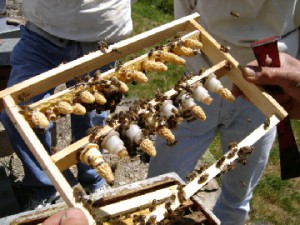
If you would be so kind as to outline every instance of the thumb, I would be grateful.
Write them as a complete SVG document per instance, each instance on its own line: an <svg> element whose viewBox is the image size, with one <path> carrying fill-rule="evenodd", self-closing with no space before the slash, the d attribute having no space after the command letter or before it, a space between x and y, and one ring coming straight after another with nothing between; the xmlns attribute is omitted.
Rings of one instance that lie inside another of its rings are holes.
<svg viewBox="0 0 300 225"><path fill-rule="evenodd" d="M88 225L88 221L84 214L80 209L75 208L71 208L66 210L60 211L54 214L44 221L43 225Z"/></svg>

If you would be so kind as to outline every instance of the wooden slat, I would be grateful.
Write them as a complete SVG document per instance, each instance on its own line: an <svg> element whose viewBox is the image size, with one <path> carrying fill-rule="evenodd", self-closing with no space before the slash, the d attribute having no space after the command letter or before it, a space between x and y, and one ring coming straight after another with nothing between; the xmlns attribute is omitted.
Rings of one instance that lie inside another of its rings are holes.
<svg viewBox="0 0 300 225"><path fill-rule="evenodd" d="M286 111L270 96L265 92L261 88L247 82L243 78L239 63L229 54L220 50L220 45L195 21L200 15L196 13L191 15L161 26L110 46L105 54L99 51L94 52L68 63L46 72L0 92L0 110L5 108L10 118L35 157L65 201L70 206L74 206L82 209L88 217L90 224L94 223L93 218L81 203L76 203L74 198L72 189L65 179L60 171L67 169L78 162L78 151L86 144L90 141L88 136L78 141L52 156L48 154L28 123L18 111L19 95L25 93L29 98L45 91L45 83L49 89L53 88L62 83L72 80L75 76L79 76L92 71L115 60L128 55L155 44L180 32L189 31L189 32L200 31L203 45L202 51L211 61L215 65L208 69L200 76L194 77L191 82L195 82L203 77L208 75L213 72L220 71L230 64L230 68L226 74L245 94L266 116L270 118L270 125L266 130L263 124L237 145L240 147L252 145L270 129L274 126L287 115ZM183 189L185 197L189 198L205 184L221 171L214 164L204 172L210 174L206 182L198 184L199 177L196 178ZM117 205L104 207L100 215L120 214L118 207L123 207L123 201ZM162 220L166 210L164 207L160 207L150 215L156 215L158 221ZM113 128L106 126L101 131L100 135L104 135ZM173 209L178 207L180 203L177 197L172 207ZM124 205L133 208L136 204L133 200ZM142 196L139 204L150 200ZM171 95L176 91L172 89L165 95ZM121 54L114 53L113 48L120 50ZM70 91L69 90L58 94L57 96ZM225 163L230 163L232 160L226 160ZM176 195L178 190L173 190Z"/></svg>
<svg viewBox="0 0 300 225"><path fill-rule="evenodd" d="M83 210L89 221L91 225L94 223L94 219L90 214L83 206L81 203L76 203L73 194L73 190L72 188L62 174L55 165L54 163L40 141L37 137L32 129L22 115L19 114L18 109L15 105L15 103L11 96L6 96L3 98L3 102L7 110L6 111L8 115L18 131L25 142L35 157L40 165L47 175L56 189L60 194L63 199L69 207L70 206L77 207Z"/></svg>
<svg viewBox="0 0 300 225"><path fill-rule="evenodd" d="M41 85L46 83L48 89L54 88L60 84L68 81L74 79L75 76L80 76L97 69L111 62L128 55L155 44L159 41L169 37L174 36L177 32L185 30L188 24L190 19L197 19L200 15L196 13L163 25L120 42L110 46L105 55L100 51L95 51L76 60L67 63L20 83L6 89L0 92L0 111L3 110L2 100L4 96L11 95L16 102L19 103L18 96L24 93L28 94L28 98L32 97L45 91L45 85ZM117 55L113 50L114 48L118 49L121 53Z"/></svg>
<svg viewBox="0 0 300 225"><path fill-rule="evenodd" d="M139 208L143 208L151 206L151 204L154 198L157 202L158 202L162 200L165 200L169 198L177 191L178 185L173 185L168 187L149 192L143 195L130 198L125 200L110 204L97 208L95 208L94 212L97 217L115 216L130 212L132 212Z"/></svg>
<svg viewBox="0 0 300 225"><path fill-rule="evenodd" d="M89 143L89 136L86 137L80 140L65 148L51 156L57 167L62 171L77 163L78 161L78 151L84 146ZM210 74L227 67L228 63L228 62L224 60L218 63L205 71L201 75L192 77L188 82L191 85L197 82ZM97 136L101 136L107 134L112 128L108 126L105 126L100 132ZM170 90L163 94L169 97L177 92L173 89ZM158 104L153 99L150 103L154 105Z"/></svg>
<svg viewBox="0 0 300 225"><path fill-rule="evenodd" d="M60 171L64 171L66 169L79 162L78 151L83 148L86 144L90 143L89 138L91 137L89 136L88 136L81 139L70 145L58 152L52 155L51 157L53 161L59 169ZM112 128L108 126L106 126L99 132L99 136L103 136L109 132Z"/></svg>
<svg viewBox="0 0 300 225"><path fill-rule="evenodd" d="M231 81L239 87L251 102L259 108L265 116L269 117L275 114L277 116L281 119L285 118L287 116L287 112L269 95L261 88L253 84L248 82L243 78L239 63L228 53L220 51L220 44L205 31L195 20L191 20L191 26L193 26L201 32L201 41L203 45L202 51L206 54L213 64L215 64L223 60L227 60L230 64L232 68L226 75L231 79Z"/></svg>
<svg viewBox="0 0 300 225"><path fill-rule="evenodd" d="M183 195L185 199L189 199L191 197L197 192L211 180L218 175L221 171L221 169L216 167L216 166L217 161L208 168L200 174L198 175L190 182L183 188ZM278 124L280 120L275 116L270 117L270 124L266 129L263 124L261 125L248 136L241 141L238 145L238 149L239 148L246 146L251 146L263 136L271 129ZM163 220L165 216L166 210L164 206L160 206L155 210L148 215L147 218L148 219L152 216L156 216L156 220L159 221ZM230 151L224 155L226 158L223 165L228 165L233 162L237 159L237 154L229 160L226 156L232 151ZM176 200L171 206L171 207L174 211L176 209L180 206L180 202L177 197ZM198 183L199 178L204 174L208 175L207 179L203 182L202 183Z"/></svg>
<svg viewBox="0 0 300 225"><path fill-rule="evenodd" d="M74 91L74 87L71 87L67 89L59 92L50 96L47 98L42 99L29 105L27 105L31 108L36 108L44 103L51 101L50 100L57 99L61 98L64 95L73 91ZM147 53L127 62L122 65L122 68L131 68L131 66L136 66L139 68L141 63L148 58L148 53ZM100 74L100 77L103 79L108 79L114 76L115 74L115 68L112 69ZM194 37L199 35L201 33L200 32L196 30L197 31L191 32L182 37L183 41L184 40L188 38L194 38Z"/></svg>
<svg viewBox="0 0 300 225"><path fill-rule="evenodd" d="M238 149L247 146L251 146L254 144L262 137L274 127L278 124L280 120L275 116L275 115L270 118L270 125L266 128L263 123L262 125L261 125L250 134L241 141L239 142L237 147ZM190 198L193 195L205 185L212 179L218 175L221 171L221 169L216 167L216 161L215 163L202 173L203 174L207 173L209 175L208 179L204 182L200 184L198 184L199 175L198 177L197 177L183 188L184 191L186 199ZM229 151L224 155L226 158L225 162L224 160L224 165L232 163L238 158L237 154L233 157L231 159L227 159L227 155L231 152Z"/></svg>

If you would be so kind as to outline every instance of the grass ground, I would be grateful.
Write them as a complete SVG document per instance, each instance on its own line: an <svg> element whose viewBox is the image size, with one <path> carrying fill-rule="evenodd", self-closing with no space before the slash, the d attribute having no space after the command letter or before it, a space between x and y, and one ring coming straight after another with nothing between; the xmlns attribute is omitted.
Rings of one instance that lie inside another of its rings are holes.
<svg viewBox="0 0 300 225"><path fill-rule="evenodd" d="M132 15L134 23L134 31L132 35L138 34L151 29L152 28L166 23L173 20L173 14L169 12L163 11L161 9L167 5L160 3L162 1L151 1L151 5L148 1L142 0L133 5ZM145 84L133 86L135 85L130 85L130 96L138 96L142 98L152 98L158 88L162 93L172 88L174 84L183 73L184 67L169 65L168 71L164 73L148 73L147 75L151 81ZM145 53L145 52L140 52L140 54ZM172 4L170 7L173 8Z"/></svg>
<svg viewBox="0 0 300 225"><path fill-rule="evenodd" d="M278 144L275 142L271 153L269 162L260 182L255 191L251 204L251 221L261 221L268 222L275 225L295 225L300 223L300 178L283 181L280 178L280 168ZM132 15L134 22L134 34L137 34L173 20L172 9L172 0L158 1L159 0L153 1L139 0L133 7ZM130 95L134 96L138 96L142 98L150 98L154 96L155 90L159 89L163 92L168 90L173 87L174 84L183 72L184 68L180 67L171 67L167 73L149 74L151 82L145 85L130 86ZM218 136L210 146L210 150L216 158L220 158L220 146ZM300 121L294 121L292 122L295 137L300 137ZM298 145L300 147L300 140L297 139Z"/></svg>
<svg viewBox="0 0 300 225"><path fill-rule="evenodd" d="M262 178L260 182L255 191L251 206L252 208L251 216L252 220L268 221L274 224L281 224L292 225L299 224L300 218L300 178L296 178L289 180L281 180L280 175L280 168L279 151L278 144L279 143L275 142L271 153L269 162ZM299 149L300 141L298 137L300 137L300 121L292 121L293 130Z"/></svg>

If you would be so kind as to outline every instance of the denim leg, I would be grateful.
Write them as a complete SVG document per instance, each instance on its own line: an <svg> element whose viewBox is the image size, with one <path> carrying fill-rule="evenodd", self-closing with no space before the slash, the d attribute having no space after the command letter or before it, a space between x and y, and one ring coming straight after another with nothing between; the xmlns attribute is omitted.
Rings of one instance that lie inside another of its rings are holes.
<svg viewBox="0 0 300 225"><path fill-rule="evenodd" d="M20 40L13 50L11 58L12 71L8 82L8 86L11 86L56 67L65 61L70 61L82 56L82 52L80 44L72 42L64 48L58 47L47 40L29 30L25 27L21 25L21 38ZM1 113L1 114L1 119L10 139L16 153L20 158L24 166L25 176L23 182L24 185L31 186L50 187L49 197L55 189L46 175L39 165L30 151L13 125L5 112ZM98 187L102 184L100 177L88 167L82 167L81 174L87 173L91 183ZM49 126L44 134L37 134L46 149L50 154L51 140L51 126ZM53 94L53 90L35 97L26 103L39 100L50 94ZM91 126L89 122L87 126Z"/></svg>
<svg viewBox="0 0 300 225"><path fill-rule="evenodd" d="M45 62L43 55L39 50L39 44L43 44L47 45L49 43L39 43L37 37L30 38L27 29L21 26L22 38L12 51L11 60L12 69L8 83L8 86L11 86L39 74L51 68L51 64L49 62ZM25 174L23 181L23 185L28 186L49 186L53 187L50 181L39 165L35 158L30 151L6 113L7 112L2 112L1 119L13 147L16 153L23 163ZM36 131L36 133L46 150L50 153L51 141L51 131L52 125L50 125L43 134ZM53 89L33 98L26 103L28 103L39 100L48 95L53 93Z"/></svg>
<svg viewBox="0 0 300 225"><path fill-rule="evenodd" d="M217 202L213 210L215 214L221 221L225 225L237 225L244 224L245 219L250 209L250 205L249 203L252 197L252 193L259 181L267 163L270 151L276 135L276 129L274 128L258 141L254 144L255 150L253 153L247 156L247 165L241 165L236 162L236 168L228 173L222 175L222 190ZM239 142L250 134L255 129L265 121L265 116L254 106L250 103L240 98L236 100L236 105L232 112L227 108L222 111L227 114L231 114L231 118L226 119L224 115L224 125L220 128L221 140L223 148L223 155L228 151L227 147L230 142L235 141Z"/></svg>
<svg viewBox="0 0 300 225"><path fill-rule="evenodd" d="M207 116L206 122L194 121L190 123L185 122L179 125L174 134L179 143L171 147L166 145L164 140L159 137L155 144L158 153L156 157L151 158L149 166L148 177L156 176L168 172L176 172L184 181L186 176L193 168L198 160L203 154L219 130L221 137L221 143L223 147L223 155L228 149L228 144L233 141L239 142L246 137L255 129L264 122L265 118L263 114L255 107L250 103L240 98L237 99L234 103L230 103L213 94L212 96L214 100L211 106L207 106L200 104ZM248 156L246 166L237 165L237 168L222 176L222 192L214 208L214 212L223 224L229 224L236 225L243 224L246 216L249 211L249 202L252 196L252 192L259 180L268 160L269 153L275 138L276 129L273 129L255 144L255 152Z"/></svg>

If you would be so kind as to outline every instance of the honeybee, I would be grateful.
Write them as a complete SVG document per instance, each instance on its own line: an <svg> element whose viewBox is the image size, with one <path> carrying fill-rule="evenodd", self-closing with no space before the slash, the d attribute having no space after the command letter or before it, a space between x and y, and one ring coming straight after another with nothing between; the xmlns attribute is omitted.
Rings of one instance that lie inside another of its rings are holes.
<svg viewBox="0 0 300 225"><path fill-rule="evenodd" d="M170 199L173 203L176 199L176 196L177 195L173 194L170 196Z"/></svg>
<svg viewBox="0 0 300 225"><path fill-rule="evenodd" d="M234 157L235 156L235 152L233 151L229 152L227 155L227 159L230 159Z"/></svg>
<svg viewBox="0 0 300 225"><path fill-rule="evenodd" d="M151 48L148 54L148 57L152 57L154 52L154 51L153 47L152 50Z"/></svg>
<svg viewBox="0 0 300 225"><path fill-rule="evenodd" d="M200 177L198 181L199 184L206 182L209 176L209 175L210 174L206 173L201 176Z"/></svg>
<svg viewBox="0 0 300 225"><path fill-rule="evenodd" d="M230 11L230 15L233 16L234 20L238 19L240 15L240 14L234 11Z"/></svg>
<svg viewBox="0 0 300 225"><path fill-rule="evenodd" d="M267 130L270 125L270 118L266 118L265 122L264 120L264 125L263 126L264 130Z"/></svg>
<svg viewBox="0 0 300 225"><path fill-rule="evenodd" d="M166 96L162 95L164 94L162 93L161 92L158 88L157 91L155 95L155 101L158 102L164 102L162 101L166 100Z"/></svg>
<svg viewBox="0 0 300 225"><path fill-rule="evenodd" d="M182 46L186 46L185 45L184 41L180 40L176 43L178 47Z"/></svg>
<svg viewBox="0 0 300 225"><path fill-rule="evenodd" d="M121 54L122 53L119 49L115 48L114 47L111 51L112 53L117 54Z"/></svg>
<svg viewBox="0 0 300 225"><path fill-rule="evenodd" d="M99 50L105 53L109 46L106 40L102 40L102 41L97 42L98 48Z"/></svg>
<svg viewBox="0 0 300 225"><path fill-rule="evenodd" d="M241 187L245 187L246 186L246 182L242 180L240 180Z"/></svg>
<svg viewBox="0 0 300 225"><path fill-rule="evenodd" d="M181 32L177 32L179 33L175 34L174 39L176 41L180 40L183 35L183 33Z"/></svg>
<svg viewBox="0 0 300 225"><path fill-rule="evenodd" d="M247 154L250 154L254 152L255 151L255 147L253 146L249 146L249 148Z"/></svg>
<svg viewBox="0 0 300 225"><path fill-rule="evenodd" d="M226 158L224 157L226 156L222 156L217 162L216 165L217 168L220 168L222 164L223 164Z"/></svg>
<svg viewBox="0 0 300 225"><path fill-rule="evenodd" d="M110 166L113 173L115 173L115 172L117 169L118 168L118 164L116 163L112 163Z"/></svg>
<svg viewBox="0 0 300 225"><path fill-rule="evenodd" d="M128 130L130 127L130 123L124 123L126 124L121 124L120 127L121 130Z"/></svg>
<svg viewBox="0 0 300 225"><path fill-rule="evenodd" d="M87 130L87 134L92 136L96 136L101 128L101 126L96 126L92 127Z"/></svg>
<svg viewBox="0 0 300 225"><path fill-rule="evenodd" d="M95 219L96 225L103 225L103 223L102 218L99 217Z"/></svg>
<svg viewBox="0 0 300 225"><path fill-rule="evenodd" d="M229 151L230 150L234 148L237 148L238 146L237 142L231 142L228 146Z"/></svg>
<svg viewBox="0 0 300 225"><path fill-rule="evenodd" d="M133 221L135 225L136 224L142 225L146 224L145 220L146 216L144 215L134 215Z"/></svg>
<svg viewBox="0 0 300 225"><path fill-rule="evenodd" d="M184 185L178 185L177 189L178 191L178 195L177 196L180 203L184 202L186 199L185 200L184 190L183 192Z"/></svg>
<svg viewBox="0 0 300 225"><path fill-rule="evenodd" d="M30 93L22 92L24 93L22 93L19 95L17 97L20 102L24 102L28 100L27 98L30 96Z"/></svg>
<svg viewBox="0 0 300 225"><path fill-rule="evenodd" d="M122 68L123 64L123 62L122 61L118 61L117 64L116 68L115 69L116 72L120 70Z"/></svg>
<svg viewBox="0 0 300 225"><path fill-rule="evenodd" d="M156 220L157 216L156 218L156 215L151 215L148 220L146 224L155 224Z"/></svg>
<svg viewBox="0 0 300 225"><path fill-rule="evenodd" d="M156 46L155 49L156 50L163 50L164 46L162 45L158 45L160 46Z"/></svg>
<svg viewBox="0 0 300 225"><path fill-rule="evenodd" d="M233 163L231 163L223 167L221 172L224 173L226 173L230 171L235 168L235 164Z"/></svg>
<svg viewBox="0 0 300 225"><path fill-rule="evenodd" d="M76 202L81 202L83 198L84 194L79 188L75 187L73 190L73 194Z"/></svg>
<svg viewBox="0 0 300 225"><path fill-rule="evenodd" d="M246 165L247 164L246 157L245 156L241 156L237 159L238 163L240 163L242 165Z"/></svg>
<svg viewBox="0 0 300 225"><path fill-rule="evenodd" d="M120 87L121 86L121 82L119 81L117 77L113 77L109 80L111 80L111 84L117 86L115 87Z"/></svg>
<svg viewBox="0 0 300 225"><path fill-rule="evenodd" d="M186 181L191 181L196 178L197 174L195 171L190 172L192 173L187 174L186 179L188 180Z"/></svg>
<svg viewBox="0 0 300 225"><path fill-rule="evenodd" d="M252 146L247 146L243 147L238 151L241 152L245 155L247 154L251 154L254 150L254 147Z"/></svg>
<svg viewBox="0 0 300 225"><path fill-rule="evenodd" d="M201 75L205 70L205 68L201 67L198 72L198 75Z"/></svg>
<svg viewBox="0 0 300 225"><path fill-rule="evenodd" d="M138 215L134 214L133 217L133 223L137 223L137 221Z"/></svg>
<svg viewBox="0 0 300 225"><path fill-rule="evenodd" d="M82 201L82 202L85 208L90 209L92 207L93 201L91 199L87 198L83 198Z"/></svg>
<svg viewBox="0 0 300 225"><path fill-rule="evenodd" d="M157 200L155 199L153 199L149 208L150 213L151 212L154 211L157 205Z"/></svg>
<svg viewBox="0 0 300 225"><path fill-rule="evenodd" d="M21 107L20 105L20 112L24 114L30 115L34 110L32 107L26 105L22 105Z"/></svg>
<svg viewBox="0 0 300 225"><path fill-rule="evenodd" d="M241 157L241 156L245 156L247 151L247 147L241 147L238 152L238 156Z"/></svg>
<svg viewBox="0 0 300 225"><path fill-rule="evenodd" d="M235 168L235 163L231 162L233 163L231 163L227 165L228 171L229 171Z"/></svg>
<svg viewBox="0 0 300 225"><path fill-rule="evenodd" d="M209 167L208 166L205 162L204 164L201 164L198 169L195 169L196 172L200 174Z"/></svg>
<svg viewBox="0 0 300 225"><path fill-rule="evenodd" d="M221 45L220 48L220 50L226 53L228 53L230 51L230 47L229 46L225 46Z"/></svg>
<svg viewBox="0 0 300 225"><path fill-rule="evenodd" d="M93 75L93 76L95 79L96 80L100 79L101 71L100 70L96 70L94 74Z"/></svg>
<svg viewBox="0 0 300 225"><path fill-rule="evenodd" d="M171 200L167 200L165 203L165 208L167 209L171 208L172 202Z"/></svg>
<svg viewBox="0 0 300 225"><path fill-rule="evenodd" d="M87 82L91 79L91 75L89 74L87 74L84 76L84 80Z"/></svg>

